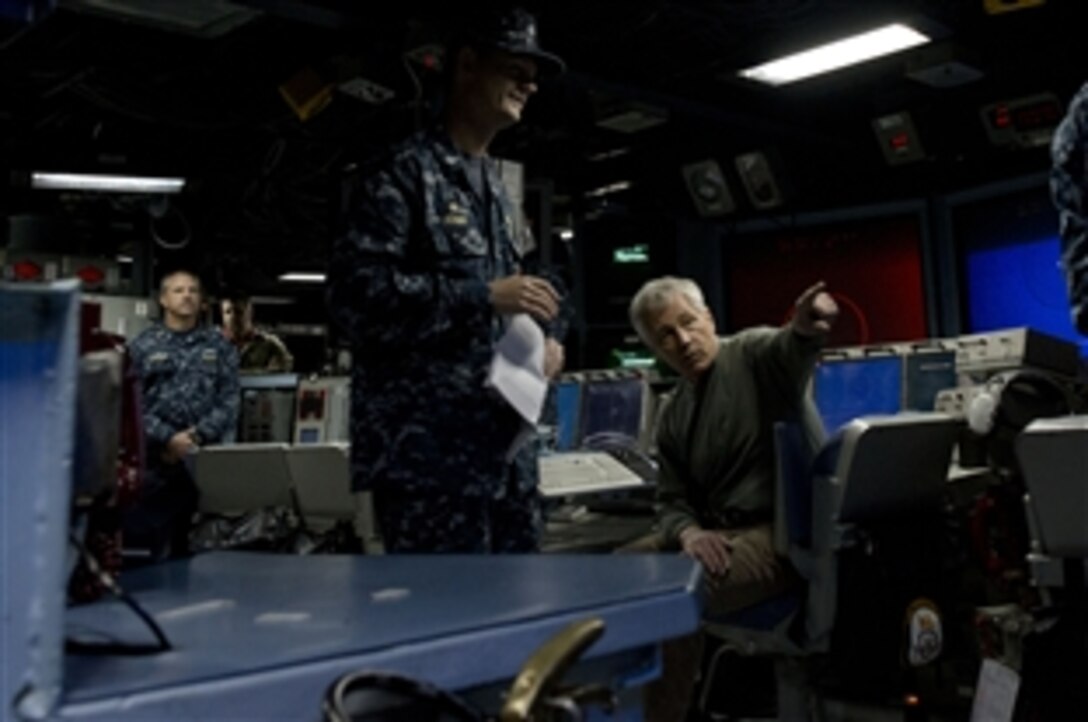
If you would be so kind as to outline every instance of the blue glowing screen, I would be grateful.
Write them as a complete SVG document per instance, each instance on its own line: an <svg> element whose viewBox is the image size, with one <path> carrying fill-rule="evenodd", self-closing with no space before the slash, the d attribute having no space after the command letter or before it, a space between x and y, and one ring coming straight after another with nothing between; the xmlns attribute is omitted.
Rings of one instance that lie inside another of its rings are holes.
<svg viewBox="0 0 1088 722"><path fill-rule="evenodd" d="M816 368L814 378L814 398L826 430L830 433L857 417L868 415L893 414L901 411L903 374L902 358L897 356L825 361Z"/></svg>
<svg viewBox="0 0 1088 722"><path fill-rule="evenodd" d="M1078 334L1072 325L1068 291L1059 263L1059 238L1055 235L1032 238L1013 243L969 244L965 258L965 271L968 331L974 333L1014 327L1027 326L1048 334L1073 341L1079 345L1082 357L1088 357L1088 339Z"/></svg>

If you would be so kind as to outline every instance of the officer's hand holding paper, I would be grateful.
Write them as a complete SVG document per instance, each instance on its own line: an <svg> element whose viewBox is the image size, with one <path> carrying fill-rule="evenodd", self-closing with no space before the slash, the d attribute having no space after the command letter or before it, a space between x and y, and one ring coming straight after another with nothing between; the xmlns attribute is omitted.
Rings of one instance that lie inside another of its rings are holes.
<svg viewBox="0 0 1088 722"><path fill-rule="evenodd" d="M524 444L531 439L542 412L548 388L548 381L544 373L545 339L542 331L536 322L525 313L508 317L506 331L497 343L490 370L488 381L522 418L522 427L507 452L507 459L511 461Z"/></svg>

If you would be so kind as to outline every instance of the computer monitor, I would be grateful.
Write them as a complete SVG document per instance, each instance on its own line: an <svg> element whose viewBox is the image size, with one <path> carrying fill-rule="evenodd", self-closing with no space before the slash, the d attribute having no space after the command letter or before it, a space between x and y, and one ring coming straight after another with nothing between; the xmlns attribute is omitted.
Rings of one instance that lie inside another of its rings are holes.
<svg viewBox="0 0 1088 722"><path fill-rule="evenodd" d="M243 375L239 378L240 400L237 441L244 443L274 442L287 443L292 442L296 395L299 382L299 375L291 373Z"/></svg>
<svg viewBox="0 0 1088 722"><path fill-rule="evenodd" d="M556 385L556 449L560 451L569 451L577 448L580 442L580 414L582 393L580 381L571 379L559 381Z"/></svg>
<svg viewBox="0 0 1088 722"><path fill-rule="evenodd" d="M973 334L1024 326L1078 344L1082 358L1088 358L1088 340L1073 328L1068 288L1060 265L1061 245L1058 235L1059 221L1044 181L1023 191L986 198L954 207L952 219L957 242L964 331Z"/></svg>
<svg viewBox="0 0 1088 722"><path fill-rule="evenodd" d="M817 366L814 376L814 398L826 430L831 433L855 418L868 415L896 414L901 410L903 394L903 360L901 356L886 356L846 359L830 359L823 361Z"/></svg>
<svg viewBox="0 0 1088 722"><path fill-rule="evenodd" d="M925 223L920 210L882 217L849 217L843 212L837 219L812 223L767 224L767 231L734 232L722 249L727 290L725 328L739 328L761 325L780 325L791 315L797 295L817 279L824 279L841 312L827 340L830 346L857 346L928 338L929 334L922 248Z"/></svg>
<svg viewBox="0 0 1088 722"><path fill-rule="evenodd" d="M903 410L926 411L933 411L938 393L946 389L955 388L958 384L955 351L934 351L910 354L904 357L904 371L905 385Z"/></svg>
<svg viewBox="0 0 1088 722"><path fill-rule="evenodd" d="M614 377L587 380L582 389L581 442L582 447L596 448L611 445L634 447L641 443L643 425L646 382L640 375L622 378Z"/></svg>

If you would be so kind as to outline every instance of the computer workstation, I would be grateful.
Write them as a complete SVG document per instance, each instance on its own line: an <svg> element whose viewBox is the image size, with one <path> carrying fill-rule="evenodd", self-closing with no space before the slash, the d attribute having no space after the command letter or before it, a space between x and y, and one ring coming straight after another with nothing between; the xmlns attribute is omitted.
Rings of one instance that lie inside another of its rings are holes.
<svg viewBox="0 0 1088 722"><path fill-rule="evenodd" d="M73 476L72 453L87 430L75 424L77 378L77 286L73 283L16 291L0 286L0 353L6 362L0 375L0 412L26 423L0 425L0 447L21 449L21 455L0 457L7 502L0 507L6 539L34 553L8 553L0 557L0 578L20 580L2 600L0 657L9 663L0 672L0 699L8 718L105 720L304 719L319 717L325 690L342 675L363 669L383 669L494 705L528 656L574 621L596 618L606 631L571 672L581 682L598 684L614 699L621 719L641 719L641 687L660 672L660 641L693 632L698 624L699 569L693 561L678 557L644 558L567 557L556 555L432 558L325 555L316 557L238 552L213 552L122 572L113 589L124 590L126 605L111 597L66 608L65 590L70 564L73 505L83 482ZM262 447L263 476L281 478L266 491L271 501L282 492L283 460L292 454L282 442ZM253 446L207 450L197 464L205 473L214 459L252 462ZM292 460L321 465L331 454L305 451ZM314 508L337 503L331 494L314 500ZM168 643L156 647L146 641L154 633ZM238 501L221 497L224 507L238 507ZM33 413L44 401L52 413ZM73 642L84 642L83 651L73 651Z"/></svg>
<svg viewBox="0 0 1088 722"><path fill-rule="evenodd" d="M831 434L853 419L868 415L888 415L912 411L934 411L939 391L957 386L956 356L954 350L946 349L939 344L898 344L889 346L829 350L824 353L813 374L813 397L827 432Z"/></svg>
<svg viewBox="0 0 1088 722"><path fill-rule="evenodd" d="M647 373L639 370L609 370L566 374L556 385L556 419L554 450L549 450L539 456L540 492L545 499L547 524L543 545L545 551L608 551L648 531L654 520L653 497L656 479L656 465L648 452L655 407Z"/></svg>
<svg viewBox="0 0 1088 722"><path fill-rule="evenodd" d="M376 549L380 547L368 494L351 490L348 432L350 383L347 377L300 378L295 374L266 374L242 376L240 415L236 443L204 448L194 457L194 478L200 494L199 510L209 519L236 519L270 513L312 541L302 548L319 550L334 535L351 549ZM204 530L200 544L215 546L224 532Z"/></svg>

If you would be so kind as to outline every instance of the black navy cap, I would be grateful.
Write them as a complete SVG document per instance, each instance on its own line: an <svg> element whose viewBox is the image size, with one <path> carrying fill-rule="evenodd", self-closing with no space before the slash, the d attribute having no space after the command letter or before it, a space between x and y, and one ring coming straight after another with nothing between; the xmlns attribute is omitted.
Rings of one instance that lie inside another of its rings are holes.
<svg viewBox="0 0 1088 722"><path fill-rule="evenodd" d="M540 47L536 21L533 15L523 8L516 7L498 11L482 13L473 17L465 29L465 36L470 42L498 49L511 54L529 57L537 63L539 73L544 76L562 73L565 69L565 64L557 55L547 52Z"/></svg>

